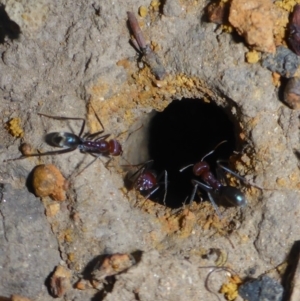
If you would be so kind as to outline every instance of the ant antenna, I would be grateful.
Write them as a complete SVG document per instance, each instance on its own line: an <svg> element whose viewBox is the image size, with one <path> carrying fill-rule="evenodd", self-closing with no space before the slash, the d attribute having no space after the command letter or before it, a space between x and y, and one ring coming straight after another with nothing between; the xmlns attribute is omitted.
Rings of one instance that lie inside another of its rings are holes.
<svg viewBox="0 0 300 301"><path fill-rule="evenodd" d="M96 111L90 102L90 106L94 112L94 113L96 117L96 118L101 126L104 131L105 129L105 128L100 119L97 113L96 112Z"/></svg>
<svg viewBox="0 0 300 301"><path fill-rule="evenodd" d="M218 147L224 143L228 142L226 141L228 140L224 140L222 141L216 145L214 149L202 157L201 162L207 157L215 152L215 151ZM194 164L189 164L191 165L188 165L179 170L181 172L182 172L186 169L192 166L194 166Z"/></svg>
<svg viewBox="0 0 300 301"><path fill-rule="evenodd" d="M164 177L165 185L165 191L163 201L164 206L166 207L166 198L167 194L168 182L168 174L166 170L165 171Z"/></svg>
<svg viewBox="0 0 300 301"><path fill-rule="evenodd" d="M216 145L214 149L205 155L201 160L201 162L207 157L215 152L215 151L218 147L224 143L228 142L226 141L228 140L224 140L222 141Z"/></svg>

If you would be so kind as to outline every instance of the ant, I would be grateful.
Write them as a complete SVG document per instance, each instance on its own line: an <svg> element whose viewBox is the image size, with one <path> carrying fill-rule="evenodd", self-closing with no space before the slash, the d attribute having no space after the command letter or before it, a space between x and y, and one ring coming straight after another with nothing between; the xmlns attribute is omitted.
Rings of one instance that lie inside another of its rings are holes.
<svg viewBox="0 0 300 301"><path fill-rule="evenodd" d="M233 206L245 206L247 203L246 199L244 195L238 188L228 185L223 185L222 182L226 182L226 179L224 175L224 171L228 172L244 182L246 181L240 176L228 168L221 164L222 161L217 161L217 167L216 171L217 175L217 179L213 174L210 169L209 164L203 160L208 156L214 152L218 146L228 141L222 141L211 151L202 158L201 161L195 164L191 164L181 169L180 172L193 165L193 174L201 178L205 183L199 181L194 179L192 181L194 188L190 200L190 205L195 197L196 192L199 187L206 191L211 202L219 217L222 217L214 200L214 197L217 196L224 200Z"/></svg>
<svg viewBox="0 0 300 301"><path fill-rule="evenodd" d="M168 175L166 170L157 176L155 172L151 170L154 160L150 160L140 164L134 166L138 167L141 166L139 169L132 174L126 176L125 181L125 185L130 189L134 188L139 191L143 195L145 195L146 200L150 198L160 187L162 183L160 181L164 174L164 179L165 191L163 200L163 204L166 205L165 203L167 192L167 179Z"/></svg>
<svg viewBox="0 0 300 301"><path fill-rule="evenodd" d="M104 132L104 129L98 132L93 134L87 134L82 137L86 122L84 118L54 116L38 113L38 115L44 116L50 118L60 120L82 120L82 125L79 134L77 135L73 133L63 132L56 132L50 133L45 135L45 141L50 145L56 147L65 148L62 150L54 151L50 151L43 153L26 154L18 158L4 160L4 162L13 161L24 159L28 157L52 155L56 155L71 152L78 149L83 153L88 153L97 158L101 155L108 157L113 156L118 156L122 154L122 148L120 143L116 139L106 140L111 134L106 134L97 138L94 138L98 135ZM97 119L101 126L104 128L98 116L93 108Z"/></svg>

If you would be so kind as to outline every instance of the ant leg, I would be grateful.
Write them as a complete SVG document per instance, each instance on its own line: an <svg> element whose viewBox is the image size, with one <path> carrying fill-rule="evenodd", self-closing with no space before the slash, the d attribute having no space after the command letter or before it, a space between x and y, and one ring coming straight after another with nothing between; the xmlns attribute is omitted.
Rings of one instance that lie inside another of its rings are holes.
<svg viewBox="0 0 300 301"><path fill-rule="evenodd" d="M60 120L81 120L83 122L82 125L81 129L78 135L80 138L84 130L85 126L85 122L86 122L84 118L74 117L68 117L54 116L41 113L38 113L38 115L44 116L50 118Z"/></svg>
<svg viewBox="0 0 300 301"><path fill-rule="evenodd" d="M199 187L206 191L208 195L209 199L217 214L220 219L222 216L215 201L214 200L213 195L212 197L213 188L203 183L196 180L192 180L192 184L194 185L194 188L191 200L190 201L190 205L196 193L197 188Z"/></svg>
<svg viewBox="0 0 300 301"><path fill-rule="evenodd" d="M218 175L219 176L227 182L226 179L226 178L223 173L223 172L224 171L220 172L220 170L226 170L225 171L231 174L241 181L247 185L249 185L257 188L263 190L269 190L267 189L262 187L256 184L252 183L251 183L248 181L243 177L239 175L238 174L222 164L221 163L221 162L225 162L227 161L218 160L217 162L218 168L216 171ZM219 172L218 170L219 169L220 169Z"/></svg>
<svg viewBox="0 0 300 301"><path fill-rule="evenodd" d="M105 130L104 126L101 121L99 117L91 103L90 102L90 106L93 110L97 120L102 128L103 128L102 132L106 131Z"/></svg>
<svg viewBox="0 0 300 301"><path fill-rule="evenodd" d="M131 163L129 161L124 158L123 159L129 163L129 164L125 165L120 165L123 167L129 167L133 168L131 167L147 166L147 170L149 167L150 169L154 161L153 159L147 161L143 163L135 164L130 164Z"/></svg>
<svg viewBox="0 0 300 301"><path fill-rule="evenodd" d="M225 170L227 172L231 174L240 180L245 183L247 183L247 180L233 171L229 168L225 166L220 162L227 162L225 161L219 160L216 162L218 166L221 170ZM223 176L219 171L218 177L219 175L223 178L224 178L224 174ZM218 173L218 170L217 171Z"/></svg>
<svg viewBox="0 0 300 301"><path fill-rule="evenodd" d="M156 187L154 186L151 191L145 198L145 200L148 200L151 196L152 195L161 187L157 184Z"/></svg>
<svg viewBox="0 0 300 301"><path fill-rule="evenodd" d="M158 183L156 184L160 186L160 184L163 184L159 182L160 180L163 176L164 174L164 181L165 191L163 201L164 206L166 207L166 202L165 204L167 193L167 189L168 183L167 178L168 180L168 174L166 170L164 172L160 173L158 177L157 176L157 181ZM152 159L151 161L153 161Z"/></svg>
<svg viewBox="0 0 300 301"><path fill-rule="evenodd" d="M208 194L209 199L215 210L220 220L221 218L222 220L222 216L215 201L214 200L214 199L211 193L208 192L207 194Z"/></svg>
<svg viewBox="0 0 300 301"><path fill-rule="evenodd" d="M136 167L141 166L140 168L129 177L129 180L134 177L142 171L146 170L147 169L151 168L152 163L153 165L154 160L149 160L144 163L139 164L135 165L129 165L132 167ZM124 166L128 166L126 165L121 165Z"/></svg>
<svg viewBox="0 0 300 301"><path fill-rule="evenodd" d="M43 153L29 154L25 156L20 156L22 157L12 159L4 160L3 162L15 161L24 159L30 157L37 157L51 155L56 155L71 152L78 148L76 147L72 148L69 148L57 151L51 151Z"/></svg>
<svg viewBox="0 0 300 301"><path fill-rule="evenodd" d="M194 199L196 192L198 188L198 184L194 183L192 179L192 183L194 186L194 188L190 198L189 205L190 207Z"/></svg>
<svg viewBox="0 0 300 301"><path fill-rule="evenodd" d="M94 158L91 162L86 165L82 170L77 173L74 177L76 177L82 173L84 171L95 162L98 158Z"/></svg>
<svg viewBox="0 0 300 301"><path fill-rule="evenodd" d="M95 133L91 134L89 133L85 134L83 138L86 139L92 139L98 135L103 133L104 131L105 130L100 130L102 131L99 131ZM98 140L100 139L95 139ZM100 136L99 138L101 138Z"/></svg>
<svg viewBox="0 0 300 301"><path fill-rule="evenodd" d="M164 176L165 184L165 190L163 202L166 207L166 201L165 203L166 200L168 184L167 177L168 179L168 174L166 170L165 171L165 178Z"/></svg>
<svg viewBox="0 0 300 301"><path fill-rule="evenodd" d="M89 163L79 172L74 176L76 177L84 171L90 166L98 159L100 160L107 170L109 168L107 167L108 163L113 159L111 157L103 155L104 154L98 155L96 155L92 153L87 153L90 155L94 157L94 159ZM105 163L99 158L103 156L107 157L109 158L108 162ZM81 151L81 153L87 154L86 153L86 152Z"/></svg>
<svg viewBox="0 0 300 301"><path fill-rule="evenodd" d="M101 136L94 140L97 141L102 140L106 140L111 134L108 134ZM92 135L95 135L101 133L99 132L94 134Z"/></svg>

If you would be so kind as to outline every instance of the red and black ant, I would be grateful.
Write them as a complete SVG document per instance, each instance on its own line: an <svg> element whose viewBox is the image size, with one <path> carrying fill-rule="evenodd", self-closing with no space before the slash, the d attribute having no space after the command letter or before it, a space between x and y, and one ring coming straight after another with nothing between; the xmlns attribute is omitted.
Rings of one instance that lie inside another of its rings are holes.
<svg viewBox="0 0 300 301"><path fill-rule="evenodd" d="M164 177L164 181L165 191L163 201L164 206L165 202L167 193L167 179L168 175L166 170L157 176L155 171L151 170L153 164L153 160L148 161L134 166L140 168L131 175L127 174L125 181L125 186L131 189L133 188L138 191L143 195L145 195L146 200L150 198L160 187L162 183L160 180Z"/></svg>
<svg viewBox="0 0 300 301"><path fill-rule="evenodd" d="M203 183L197 180L193 179L192 183L194 187L190 200L190 205L195 197L196 192L199 187L206 191L209 198L218 215L221 216L215 201L213 197L218 197L233 206L245 206L247 203L245 196L238 188L229 185L225 185L221 182L226 182L226 178L223 171L229 172L236 177L244 182L246 181L237 174L228 168L221 164L221 161L217 161L217 167L216 171L217 175L217 179L213 174L210 169L209 164L203 160L208 156L213 153L218 146L227 141L223 141L217 145L214 150L205 155L201 160L201 161L195 164L191 164L181 169L180 172L193 165L193 174L201 178L205 183Z"/></svg>
<svg viewBox="0 0 300 301"><path fill-rule="evenodd" d="M86 122L84 118L68 117L54 116L38 113L39 115L59 120L82 120L82 125L79 134L77 135L73 133L63 132L56 132L50 133L45 135L45 141L50 145L56 147L65 148L62 150L54 151L50 151L43 153L26 154L18 158L10 159L3 161L5 162L19 160L24 159L28 157L52 155L56 155L71 152L78 149L83 153L87 153L97 158L101 155L102 156L110 157L111 156L118 156L122 154L122 148L120 143L116 139L106 140L111 134L107 134L96 138L94 138L105 131L103 130L93 134L87 134L82 137ZM97 119L103 128L104 128L98 116L96 115Z"/></svg>

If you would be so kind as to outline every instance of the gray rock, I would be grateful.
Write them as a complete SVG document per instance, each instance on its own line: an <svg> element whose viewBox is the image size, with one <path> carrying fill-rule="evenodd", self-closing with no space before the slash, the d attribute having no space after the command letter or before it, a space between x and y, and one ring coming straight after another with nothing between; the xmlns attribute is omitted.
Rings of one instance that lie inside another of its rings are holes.
<svg viewBox="0 0 300 301"><path fill-rule="evenodd" d="M40 200L26 190L13 189L9 184L3 185L2 199L0 205L1 214L0 231L0 257L1 275L0 288L1 296L5 296L9 297L12 294L18 294L35 299L41 294L45 294L47 290L44 282L60 260L57 241L50 228L50 226L44 213L44 207Z"/></svg>

